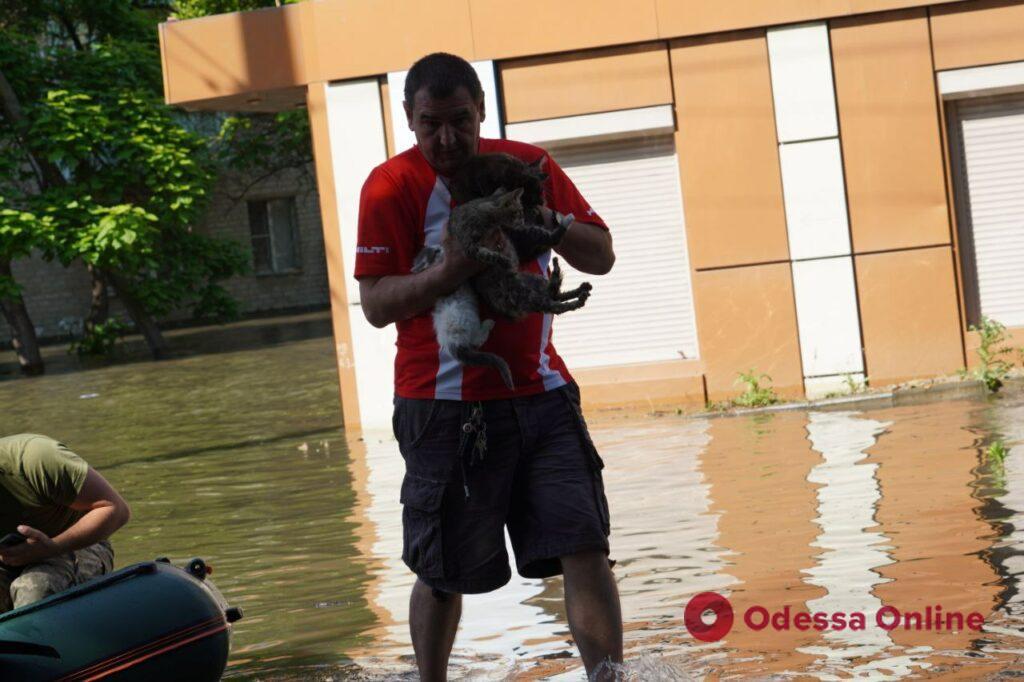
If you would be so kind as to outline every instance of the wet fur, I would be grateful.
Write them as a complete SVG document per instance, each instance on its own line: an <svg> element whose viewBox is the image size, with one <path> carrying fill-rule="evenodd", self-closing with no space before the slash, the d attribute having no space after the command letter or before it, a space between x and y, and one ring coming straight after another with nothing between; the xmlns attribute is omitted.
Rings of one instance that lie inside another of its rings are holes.
<svg viewBox="0 0 1024 682"><path fill-rule="evenodd" d="M526 224L521 199L524 191L521 187L505 193L500 188L490 196L471 200L454 208L449 221L449 231L468 256L491 266L473 278L471 283L478 296L497 312L510 319L519 319L533 312L560 314L582 307L590 295L591 285L587 282L568 292L561 292L562 277L557 257L552 262L553 271L550 278L532 273L519 271L519 257L511 238L515 233L534 234L537 228ZM500 239L495 248L484 247L483 243L497 226L500 230Z"/></svg>
<svg viewBox="0 0 1024 682"><path fill-rule="evenodd" d="M464 365L492 366L497 370L508 388L515 388L507 361L495 354L479 351L494 325L494 320L481 320L479 314L479 301L471 283L467 281L451 294L437 300L432 313L433 324L439 345ZM437 247L425 247L415 259L411 272L419 272L443 261L443 251Z"/></svg>
<svg viewBox="0 0 1024 682"><path fill-rule="evenodd" d="M550 230L544 227L540 208L544 203L544 191L543 184L548 176L542 171L547 156L541 156L534 162L529 164L511 155L502 153L479 154L468 160L451 180L450 191L456 204L461 204L477 198L489 196L499 189L523 189L521 199L525 226L508 234L517 254L520 263L534 260L560 242L568 225L559 225Z"/></svg>
<svg viewBox="0 0 1024 682"><path fill-rule="evenodd" d="M483 299L496 311L510 319L518 319L531 312L561 313L583 307L591 290L589 282L569 292L561 292L562 276L558 259L554 257L550 278L518 271L518 264L535 259L559 242L567 229L567 222L549 230L543 226L540 208L543 203L543 183L547 176L540 170L545 157L529 165L505 153L473 156L452 180L450 189L457 204L449 221L449 231L466 254L491 266L436 303L432 315L438 342L450 355L466 365L493 366L500 374L508 389L514 388L507 361L495 354L479 351L494 325L492 320L480 321L478 300ZM444 258L441 247L426 247L416 257L412 271L418 272L438 263ZM496 226L501 228L501 240L495 249L484 247L483 242Z"/></svg>

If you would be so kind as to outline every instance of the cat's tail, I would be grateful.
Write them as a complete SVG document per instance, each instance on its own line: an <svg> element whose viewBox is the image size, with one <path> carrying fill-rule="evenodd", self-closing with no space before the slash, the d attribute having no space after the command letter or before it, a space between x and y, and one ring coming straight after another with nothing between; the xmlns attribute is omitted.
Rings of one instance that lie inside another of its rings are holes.
<svg viewBox="0 0 1024 682"><path fill-rule="evenodd" d="M468 347L459 347L452 350L455 358L465 365L488 366L493 367L499 372L504 383L508 389L514 390L514 385L509 367L506 361L501 357L496 354L484 352Z"/></svg>

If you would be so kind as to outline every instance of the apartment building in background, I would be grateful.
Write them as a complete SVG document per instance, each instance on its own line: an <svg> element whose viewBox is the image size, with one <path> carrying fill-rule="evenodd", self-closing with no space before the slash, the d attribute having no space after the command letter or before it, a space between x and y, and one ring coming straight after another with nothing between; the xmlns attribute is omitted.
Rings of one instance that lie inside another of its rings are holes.
<svg viewBox="0 0 1024 682"><path fill-rule="evenodd" d="M986 315L1008 326L1012 344L1024 342L1024 1L804 0L779 1L619 0L442 0L430 3L324 0L161 25L166 100L189 109L227 111L309 109L345 425L386 428L390 414L395 329L375 330L361 316L357 282L352 278L359 190L370 169L414 143L400 104L405 71L419 56L436 51L454 52L474 63L484 87L488 114L481 135L527 141L548 149L614 231L617 263L610 275L593 279L594 294L584 309L558 318L553 339L592 405L699 403L735 396L738 371L768 373L782 396L818 396L837 389L850 377L878 386L954 373L973 362L979 336L969 328Z"/></svg>

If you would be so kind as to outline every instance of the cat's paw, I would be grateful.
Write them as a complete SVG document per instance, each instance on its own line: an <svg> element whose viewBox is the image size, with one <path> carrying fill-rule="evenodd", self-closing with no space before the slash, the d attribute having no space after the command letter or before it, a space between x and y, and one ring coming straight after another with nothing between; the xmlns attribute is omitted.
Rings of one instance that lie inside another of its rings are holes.
<svg viewBox="0 0 1024 682"><path fill-rule="evenodd" d="M422 272L443 259L443 251L440 247L432 246L427 246L420 251L414 259L410 273L415 273Z"/></svg>

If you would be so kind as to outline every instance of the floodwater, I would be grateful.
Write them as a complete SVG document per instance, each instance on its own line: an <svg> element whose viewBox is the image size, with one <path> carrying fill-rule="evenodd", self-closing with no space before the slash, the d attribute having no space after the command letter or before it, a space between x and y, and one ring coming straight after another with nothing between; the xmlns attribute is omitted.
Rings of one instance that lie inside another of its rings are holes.
<svg viewBox="0 0 1024 682"><path fill-rule="evenodd" d="M975 678L1022 670L1024 611L1024 394L1011 392L995 398L954 399L909 406L782 412L719 418L591 416L592 433L603 455L613 529L612 552L623 607L629 678L642 680L738 677L822 679L957 676ZM36 431L62 439L102 471L131 502L135 517L115 538L118 566L167 554L175 563L200 555L214 567L213 581L246 616L236 625L227 677L241 679L415 679L405 618L411 577L400 561L400 456L389 433L347 439L340 426L330 325L321 314L278 321L258 321L208 333L179 332L171 340L182 356L162 363L134 361L132 352L117 365L82 367L53 351L52 373L39 379L17 379L6 353L0 361L0 432ZM465 598L463 623L453 652L453 679L584 679L565 621L561 581L514 579L499 592ZM704 590L717 592L730 600L736 621L722 641L700 642L687 633L683 617L687 600ZM981 627L881 628L875 616L942 611L983 618ZM864 615L864 628L797 628L797 613ZM985 454L997 440L1006 446L1002 458Z"/></svg>

